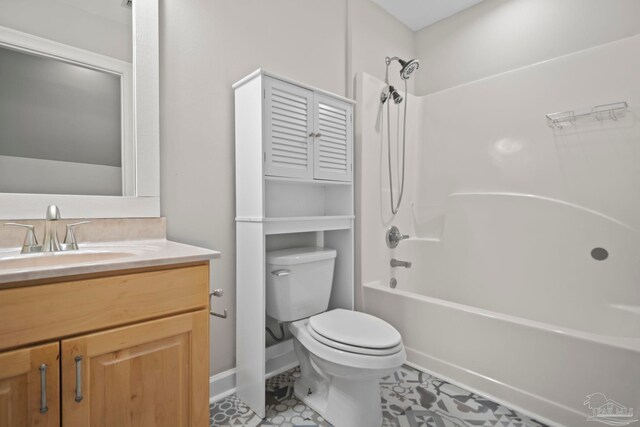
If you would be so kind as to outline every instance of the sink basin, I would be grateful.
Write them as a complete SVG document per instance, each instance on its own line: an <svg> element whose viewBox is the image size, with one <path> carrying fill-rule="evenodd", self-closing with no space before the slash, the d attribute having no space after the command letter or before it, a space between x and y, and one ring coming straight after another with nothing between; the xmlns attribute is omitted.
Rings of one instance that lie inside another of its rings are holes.
<svg viewBox="0 0 640 427"><path fill-rule="evenodd" d="M8 257L0 258L0 269L29 269L47 267L62 267L76 264L91 263L107 261L134 256L135 253L112 251L81 251L42 253L23 255L15 255Z"/></svg>

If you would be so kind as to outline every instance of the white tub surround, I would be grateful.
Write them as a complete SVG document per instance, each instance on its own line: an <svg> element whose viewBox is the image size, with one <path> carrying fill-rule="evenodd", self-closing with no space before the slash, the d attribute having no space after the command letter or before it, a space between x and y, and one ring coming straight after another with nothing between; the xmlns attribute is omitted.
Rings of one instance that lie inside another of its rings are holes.
<svg viewBox="0 0 640 427"><path fill-rule="evenodd" d="M369 76L360 76L358 91L358 173L358 197L361 303L365 310L391 323L403 336L409 362L553 425L588 426L593 413L584 401L597 392L636 412L640 404L640 299L638 288L640 249L640 200L637 189L640 178L640 137L638 76L640 72L640 36L635 36L409 100L409 123L419 123L407 133L407 185L403 206L394 218L389 213L386 174L386 146L380 143L379 98L383 83ZM630 109L617 119L581 120L560 128L546 120L549 113L565 111L589 111L593 106L625 101ZM384 232L391 224L412 237L391 250L384 245ZM410 269L389 267L391 257L413 263ZM397 280L397 289L389 288L391 278Z"/></svg>

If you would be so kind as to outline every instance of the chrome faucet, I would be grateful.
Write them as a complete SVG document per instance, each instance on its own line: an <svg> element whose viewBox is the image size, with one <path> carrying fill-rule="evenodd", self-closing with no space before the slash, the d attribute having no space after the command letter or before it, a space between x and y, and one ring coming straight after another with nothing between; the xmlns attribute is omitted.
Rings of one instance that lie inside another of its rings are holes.
<svg viewBox="0 0 640 427"><path fill-rule="evenodd" d="M392 267L396 267L411 268L412 263L408 261L401 261L394 258L390 261L391 268Z"/></svg>
<svg viewBox="0 0 640 427"><path fill-rule="evenodd" d="M400 241L408 238L411 236L402 234L396 226L391 226L386 233L385 239L386 243L389 248L393 248L397 247Z"/></svg>
<svg viewBox="0 0 640 427"><path fill-rule="evenodd" d="M57 224L60 219L60 211L56 205L49 205L46 212L45 232L43 241L43 245L42 252L54 252L61 251L61 248L57 233Z"/></svg>
<svg viewBox="0 0 640 427"><path fill-rule="evenodd" d="M21 251L22 254L42 252L53 252L73 250L77 250L78 246L74 231L74 227L82 224L88 223L91 221L83 221L66 225L66 231L64 243L60 243L58 236L57 224L61 217L59 209L56 205L48 205L46 213L45 231L42 245L38 244L33 225L28 224L10 223L5 223L4 226L13 226L27 228L27 233Z"/></svg>

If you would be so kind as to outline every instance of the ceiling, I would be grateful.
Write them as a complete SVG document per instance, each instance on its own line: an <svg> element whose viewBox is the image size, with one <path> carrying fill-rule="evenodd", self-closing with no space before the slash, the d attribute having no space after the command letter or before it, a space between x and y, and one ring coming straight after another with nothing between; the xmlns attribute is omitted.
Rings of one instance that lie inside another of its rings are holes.
<svg viewBox="0 0 640 427"><path fill-rule="evenodd" d="M419 30L438 21L453 15L482 1L483 0L371 0L383 8L390 14L415 31Z"/></svg>

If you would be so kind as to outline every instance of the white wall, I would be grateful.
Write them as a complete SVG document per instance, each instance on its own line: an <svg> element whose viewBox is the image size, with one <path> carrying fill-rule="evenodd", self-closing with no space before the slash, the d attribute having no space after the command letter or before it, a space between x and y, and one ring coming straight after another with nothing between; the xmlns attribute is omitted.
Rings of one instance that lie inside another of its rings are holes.
<svg viewBox="0 0 640 427"><path fill-rule="evenodd" d="M168 237L175 240L220 250L223 258L213 264L213 286L224 289L226 295L214 302L217 310L227 307L230 315L227 320L212 319L212 372L217 373L235 367L235 231L233 103L231 84L260 67L341 95L347 94L347 85L352 79L347 72L347 64L352 63L354 69L375 68L374 73L384 72L384 56L398 52L409 56L413 33L368 0L350 0L350 6L359 14L352 31L354 47L349 46L347 34L347 0L273 0L266 2L262 0L194 0L187 2L175 0L162 0L161 7L161 187L162 215L167 217ZM376 39L385 41L383 46L368 42L370 35L377 33Z"/></svg>
<svg viewBox="0 0 640 427"><path fill-rule="evenodd" d="M417 74L417 94L427 94L472 81L636 34L640 32L640 0L486 0L473 7L415 33L415 47L422 66Z"/></svg>

